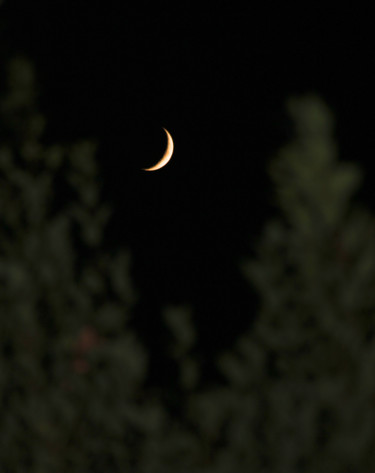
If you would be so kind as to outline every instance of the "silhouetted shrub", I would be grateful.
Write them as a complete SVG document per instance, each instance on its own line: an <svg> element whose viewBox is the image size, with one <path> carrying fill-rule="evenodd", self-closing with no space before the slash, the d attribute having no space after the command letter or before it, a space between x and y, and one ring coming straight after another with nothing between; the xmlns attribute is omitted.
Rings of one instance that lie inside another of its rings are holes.
<svg viewBox="0 0 375 473"><path fill-rule="evenodd" d="M244 264L244 271L259 294L259 311L254 325L237 343L234 351L221 356L219 364L228 381L227 385L196 396L192 403L197 424L208 440L213 465L202 471L213 472L293 473L322 471L333 473L375 470L374 374L375 368L375 254L374 219L366 210L350 201L360 181L360 171L355 165L337 162L335 145L332 138L332 119L330 111L318 97L312 95L288 100L288 111L296 126L296 138L284 147L270 163L270 172L276 188L275 201L281 211L280 217L269 222L257 248L257 258Z"/></svg>
<svg viewBox="0 0 375 473"><path fill-rule="evenodd" d="M1 100L0 191L0 471L5 472L64 472L127 471L136 460L139 439L155 429L159 422L160 410L153 401L146 398L142 387L147 368L147 356L139 341L128 327L130 312L136 298L129 276L129 252L120 248L106 254L101 248L104 227L112 210L101 202L94 142L83 141L67 145L44 146L41 140L44 118L37 112L34 71L27 59L17 57L8 64L8 87Z"/></svg>

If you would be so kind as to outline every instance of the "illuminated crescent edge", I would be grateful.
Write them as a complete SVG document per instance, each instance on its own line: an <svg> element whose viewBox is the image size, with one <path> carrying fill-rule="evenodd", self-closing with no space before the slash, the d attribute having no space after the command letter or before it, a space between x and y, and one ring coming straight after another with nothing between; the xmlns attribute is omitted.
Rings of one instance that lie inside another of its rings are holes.
<svg viewBox="0 0 375 473"><path fill-rule="evenodd" d="M167 135L168 143L167 142L167 147L163 156L157 164L152 167L148 168L143 168L143 170L148 171L154 171L159 169L166 165L168 163L172 156L174 148L174 144L171 136L168 131L164 128L163 128Z"/></svg>

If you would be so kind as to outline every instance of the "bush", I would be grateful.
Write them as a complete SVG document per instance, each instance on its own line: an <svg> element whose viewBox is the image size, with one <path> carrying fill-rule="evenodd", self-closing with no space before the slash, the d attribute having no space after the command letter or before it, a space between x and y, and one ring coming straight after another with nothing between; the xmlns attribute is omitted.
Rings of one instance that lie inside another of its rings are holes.
<svg viewBox="0 0 375 473"><path fill-rule="evenodd" d="M147 357L144 348L128 326L132 307L136 299L129 277L129 251L120 248L106 253L102 249L104 226L111 214L109 207L101 202L97 179L98 171L95 159L95 143L85 140L68 145L44 146L41 139L44 123L44 117L37 112L34 70L25 58L17 57L8 64L7 88L1 102L0 189L0 403L2 407L0 435L0 471L5 472L64 472L127 471L136 460L138 439L155 429L161 414L155 402L145 396L143 385L147 370Z"/></svg>
<svg viewBox="0 0 375 473"><path fill-rule="evenodd" d="M253 326L237 343L234 350L220 357L219 364L227 380L223 387L198 395L192 405L197 425L207 438L212 458L212 466L204 471L210 472L311 473L319 471L338 473L375 471L374 375L375 367L375 254L374 219L365 209L350 200L360 181L360 171L355 165L337 162L335 145L332 138L332 116L326 105L315 95L289 99L288 111L296 127L296 135L271 162L269 169L275 185L275 202L281 211L280 216L269 222L258 245L256 258L243 264L246 275L259 294L259 312Z"/></svg>

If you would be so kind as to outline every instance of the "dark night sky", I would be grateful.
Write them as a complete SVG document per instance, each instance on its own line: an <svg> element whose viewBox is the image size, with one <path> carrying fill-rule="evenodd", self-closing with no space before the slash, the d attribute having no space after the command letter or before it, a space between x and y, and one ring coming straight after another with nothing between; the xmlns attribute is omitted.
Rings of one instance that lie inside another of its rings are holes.
<svg viewBox="0 0 375 473"><path fill-rule="evenodd" d="M365 24L366 12L356 13L314 8L305 3L297 10L283 6L254 7L254 3L216 2L211 8L177 1L168 7L142 2L37 2L8 0L2 8L9 50L25 52L35 61L41 85L41 103L48 120L47 141L67 141L87 136L98 139L105 197L113 202L116 212L109 236L110 240L130 247L133 254L133 274L140 296L138 321L146 326L156 327L156 314L165 303L190 303L194 308L201 335L201 343L215 347L223 345L246 326L254 311L254 300L238 269L239 259L250 254L252 244L270 213L270 189L265 166L271 155L289 134L289 125L283 114L283 102L288 95L312 91L319 93L333 109L337 120L337 133L342 157L369 167L373 132L370 117L373 106L373 55L370 47L371 25ZM175 140L175 154L167 167L156 173L144 173L140 168L153 164L164 150L163 126L169 130ZM371 183L367 179L362 194L371 205Z"/></svg>

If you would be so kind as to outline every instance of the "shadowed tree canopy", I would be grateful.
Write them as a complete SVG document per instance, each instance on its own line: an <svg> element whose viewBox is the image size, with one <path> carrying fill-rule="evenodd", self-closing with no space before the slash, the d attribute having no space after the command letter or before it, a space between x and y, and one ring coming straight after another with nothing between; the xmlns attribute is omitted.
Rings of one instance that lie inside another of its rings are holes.
<svg viewBox="0 0 375 473"><path fill-rule="evenodd" d="M165 350L175 369L169 387L150 382L148 349L131 328L137 296L129 274L129 250L122 248L105 249L105 227L113 211L101 199L95 143L90 139L64 144L43 144L44 117L38 110L34 68L24 57L16 57L7 65L0 105L0 397L1 409L0 470L6 472L52 472L217 473L296 473L373 471L375 467L374 386L372 374L375 368L374 311L375 264L374 219L368 211L352 201L361 179L359 167L339 161L333 135L333 117L322 99L313 95L290 98L286 108L295 128L293 137L270 162L269 170L274 188L275 215L270 219L255 249L255 256L240 267L247 276L250 288L258 294L258 312L248 316L255 321L216 362L222 379L208 389L202 372L203 358L197 347L197 329L191 308L171 304L163 308L163 322L168 332Z"/></svg>

